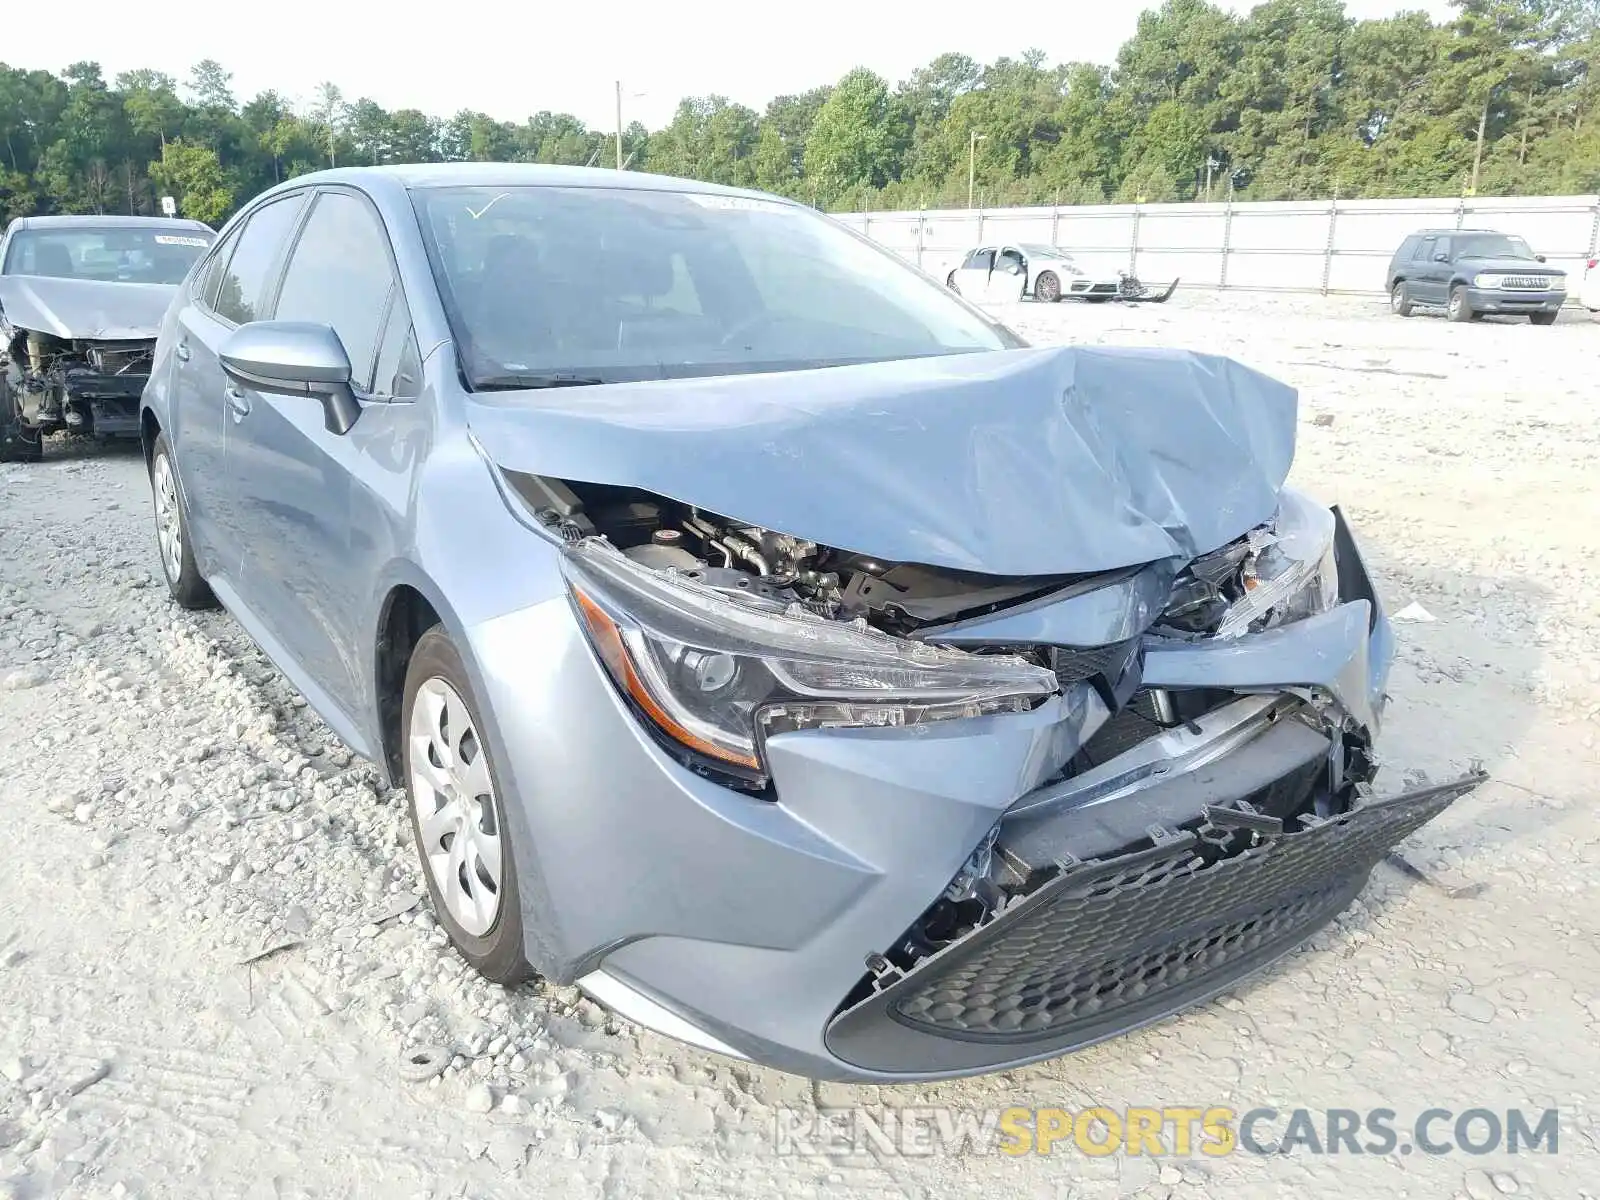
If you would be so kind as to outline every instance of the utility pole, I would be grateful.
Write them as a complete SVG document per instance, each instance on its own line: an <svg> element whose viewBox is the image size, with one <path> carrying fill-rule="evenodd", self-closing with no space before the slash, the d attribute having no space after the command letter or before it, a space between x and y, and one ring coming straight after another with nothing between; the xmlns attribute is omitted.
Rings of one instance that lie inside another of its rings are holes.
<svg viewBox="0 0 1600 1200"><path fill-rule="evenodd" d="M620 80L616 82L616 156L617 168L620 172L624 167L622 104L622 84Z"/></svg>
<svg viewBox="0 0 1600 1200"><path fill-rule="evenodd" d="M968 208L972 209L974 205L975 177L975 148L978 141L985 140L987 135L978 134L975 129L970 131L969 138L969 183Z"/></svg>

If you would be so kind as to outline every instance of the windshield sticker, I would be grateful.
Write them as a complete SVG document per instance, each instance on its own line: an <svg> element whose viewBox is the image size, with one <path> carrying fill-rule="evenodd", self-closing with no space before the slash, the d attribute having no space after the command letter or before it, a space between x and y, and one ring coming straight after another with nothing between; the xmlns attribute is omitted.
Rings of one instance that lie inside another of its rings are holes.
<svg viewBox="0 0 1600 1200"><path fill-rule="evenodd" d="M198 237L156 234L154 239L157 244L187 246L204 248L210 244L206 239Z"/></svg>
<svg viewBox="0 0 1600 1200"><path fill-rule="evenodd" d="M799 211L794 205L782 202L749 197L696 193L686 193L686 198L693 203L704 208L728 211L748 211L790 213Z"/></svg>

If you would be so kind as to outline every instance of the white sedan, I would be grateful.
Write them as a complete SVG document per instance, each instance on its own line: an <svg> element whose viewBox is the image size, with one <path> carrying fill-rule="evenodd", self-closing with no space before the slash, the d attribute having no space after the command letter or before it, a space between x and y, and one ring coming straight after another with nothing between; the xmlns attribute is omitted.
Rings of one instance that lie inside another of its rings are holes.
<svg viewBox="0 0 1600 1200"><path fill-rule="evenodd" d="M1054 246L1021 243L1013 245L994 245L971 249L946 277L947 286L972 300L995 302L1017 301L1027 297L1048 303L1067 297L1102 303L1107 300L1165 302L1177 288L1176 278L1162 291L1157 291L1126 271L1087 263Z"/></svg>

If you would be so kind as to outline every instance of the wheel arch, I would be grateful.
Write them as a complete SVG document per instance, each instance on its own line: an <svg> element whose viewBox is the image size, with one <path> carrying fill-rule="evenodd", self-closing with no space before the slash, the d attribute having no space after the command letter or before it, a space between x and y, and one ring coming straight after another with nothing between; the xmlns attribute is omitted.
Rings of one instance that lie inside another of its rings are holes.
<svg viewBox="0 0 1600 1200"><path fill-rule="evenodd" d="M382 760L379 764L393 786L403 781L400 726L407 671L415 648L426 630L443 624L471 674L472 666L466 641L442 614L450 610L437 599L437 590L419 580L409 579L391 583L380 602L371 644L376 732Z"/></svg>
<svg viewBox="0 0 1600 1200"><path fill-rule="evenodd" d="M564 960L557 916L539 857L540 849L524 806L517 798L517 781L473 639L468 634L468 628L433 580L408 558L392 564L374 594L378 598L370 643L374 704L369 708L381 760L376 764L390 787L404 789L402 712L407 671L419 640L429 628L439 628L448 636L466 674L481 731L494 756L501 785L508 789L504 797L504 815L513 833L525 956L540 973L561 972Z"/></svg>
<svg viewBox="0 0 1600 1200"><path fill-rule="evenodd" d="M150 406L142 406L140 412L140 438L144 460L148 470L151 463L156 439L163 431L159 419Z"/></svg>

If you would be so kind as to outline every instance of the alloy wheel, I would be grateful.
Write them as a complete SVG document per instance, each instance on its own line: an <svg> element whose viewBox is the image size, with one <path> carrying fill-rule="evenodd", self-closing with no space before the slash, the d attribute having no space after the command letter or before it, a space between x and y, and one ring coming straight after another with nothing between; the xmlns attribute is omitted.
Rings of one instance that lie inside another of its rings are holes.
<svg viewBox="0 0 1600 1200"><path fill-rule="evenodd" d="M503 846L487 755L463 698L447 681L434 676L422 683L413 701L408 746L410 792L421 837L421 855L451 918L470 936L482 937L494 927L500 912Z"/></svg>
<svg viewBox="0 0 1600 1200"><path fill-rule="evenodd" d="M175 480L167 454L158 454L152 465L152 477L158 544L164 569L169 581L177 581L182 572L183 536L181 516Z"/></svg>

